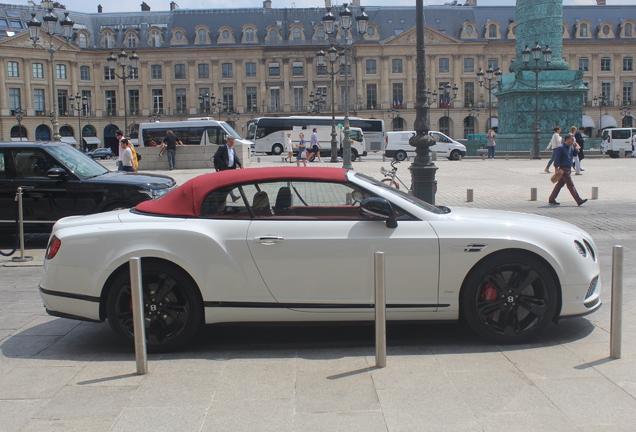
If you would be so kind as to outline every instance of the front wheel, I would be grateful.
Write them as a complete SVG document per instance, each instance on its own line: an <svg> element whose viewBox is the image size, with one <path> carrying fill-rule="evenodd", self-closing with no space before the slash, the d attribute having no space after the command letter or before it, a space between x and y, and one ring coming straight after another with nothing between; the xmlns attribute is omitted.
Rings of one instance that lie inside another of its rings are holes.
<svg viewBox="0 0 636 432"><path fill-rule="evenodd" d="M405 151L400 150L395 153L395 159L400 162L405 160L407 157L407 155Z"/></svg>
<svg viewBox="0 0 636 432"><path fill-rule="evenodd" d="M282 154L283 150L283 146L280 144L274 144L272 147L272 154L274 155L278 155Z"/></svg>
<svg viewBox="0 0 636 432"><path fill-rule="evenodd" d="M512 252L504 255L500 254L486 258L473 269L463 284L460 297L461 316L478 335L495 343L505 344L526 342L536 336L555 316L558 302L557 283L549 267L535 256L521 252Z"/></svg>
<svg viewBox="0 0 636 432"><path fill-rule="evenodd" d="M197 288L190 278L180 269L170 265L155 263L146 263L142 262L142 275L145 330L148 352L164 352L173 350L190 340L202 323L203 315L203 309ZM107 311L109 324L116 334L131 344L134 340L131 288L128 267L112 281L107 299Z"/></svg>
<svg viewBox="0 0 636 432"><path fill-rule="evenodd" d="M460 152L457 150L453 150L455 151L452 151L448 159L454 161L456 161L460 159Z"/></svg>
<svg viewBox="0 0 636 432"><path fill-rule="evenodd" d="M383 183L394 188L399 189L399 185L392 179L390 178L386 178L382 180L382 184Z"/></svg>

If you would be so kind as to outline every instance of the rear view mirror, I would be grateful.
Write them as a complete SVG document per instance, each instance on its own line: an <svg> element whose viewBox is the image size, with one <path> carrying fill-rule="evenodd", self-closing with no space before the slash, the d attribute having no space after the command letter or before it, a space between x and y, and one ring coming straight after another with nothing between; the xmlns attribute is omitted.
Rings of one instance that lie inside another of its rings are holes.
<svg viewBox="0 0 636 432"><path fill-rule="evenodd" d="M390 202L382 198L376 197L371 197L363 200L360 206L360 211L362 215L386 220L386 226L389 228L397 228L397 222L395 217L395 213Z"/></svg>

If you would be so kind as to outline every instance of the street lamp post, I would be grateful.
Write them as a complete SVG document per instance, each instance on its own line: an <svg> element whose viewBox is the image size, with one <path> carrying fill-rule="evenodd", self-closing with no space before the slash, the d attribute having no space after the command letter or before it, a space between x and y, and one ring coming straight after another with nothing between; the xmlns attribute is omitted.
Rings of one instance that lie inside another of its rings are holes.
<svg viewBox="0 0 636 432"><path fill-rule="evenodd" d="M547 44L546 47L543 51L545 66L539 66L539 61L542 53L540 45L535 41L535 46L531 49L526 45L522 52L522 60L525 66L528 67L531 53L535 64L530 70L535 73L535 124L533 148L531 159L540 159L540 129L538 105L539 105L539 94L538 73L548 68L550 61L551 63L552 51Z"/></svg>
<svg viewBox="0 0 636 432"><path fill-rule="evenodd" d="M313 91L310 95L308 113L311 115L319 115L326 106L326 92L324 93L319 90L318 89L314 95Z"/></svg>
<svg viewBox="0 0 636 432"><path fill-rule="evenodd" d="M602 133L602 110L603 106L607 103L607 97L604 93L599 96L595 96L593 99L594 105L599 107L599 124L598 133L600 137Z"/></svg>
<svg viewBox="0 0 636 432"><path fill-rule="evenodd" d="M621 123L621 127L632 127L633 125L631 110L631 100L624 100L620 103ZM628 122L624 119L629 116L629 120Z"/></svg>
<svg viewBox="0 0 636 432"><path fill-rule="evenodd" d="M84 147L82 135L81 120L81 114L83 110L85 110L88 104L88 100L87 96L81 97L79 93L74 97L70 97L70 102L71 110L77 113L78 119L79 143L80 150L84 151ZM77 107L74 106L77 105Z"/></svg>
<svg viewBox="0 0 636 432"><path fill-rule="evenodd" d="M30 33L30 37L33 41L33 46L47 51L50 55L51 89L52 96L51 101L52 107L51 118L53 129L53 141L61 141L61 137L59 133L59 125L57 113L57 92L55 83L56 79L56 69L54 61L54 54L68 44L71 37L74 21L69 19L69 12L64 12L65 16L60 23L63 31L62 36L65 42L58 47L54 49L54 39L56 27L59 18L53 13L53 9L50 8L48 14L43 17L44 25L44 29L49 38L48 47L36 43L40 38L42 23L35 18L35 13L31 13L32 19L26 23Z"/></svg>
<svg viewBox="0 0 636 432"><path fill-rule="evenodd" d="M344 3L339 13L340 22L341 40L339 43L336 39L336 16L331 12L331 8L327 8L327 13L322 19L327 35L332 42L342 48L344 54L345 88L344 138L343 139L343 168L348 169L353 169L351 162L351 147L350 132L349 109L349 66L348 59L353 46L354 41L348 37L351 29L352 31L352 13L347 3ZM357 30L360 35L364 35L367 30L369 18L362 6L360 15L355 18L357 22Z"/></svg>
<svg viewBox="0 0 636 432"><path fill-rule="evenodd" d="M454 100L457 99L458 91L458 87L456 83L452 88L449 82L444 86L440 85L439 89L440 103L445 103L447 110L447 115L449 130L449 136L450 134L450 108ZM452 90L452 97L451 94L451 88Z"/></svg>
<svg viewBox="0 0 636 432"><path fill-rule="evenodd" d="M199 100L202 113L209 114L210 112L210 95L207 93L203 94L200 94L198 98Z"/></svg>
<svg viewBox="0 0 636 432"><path fill-rule="evenodd" d="M400 115L399 110L393 107L391 107L387 110L387 114L388 116L391 120L391 129L394 130L394 125L395 127L394 121L396 117L397 119Z"/></svg>
<svg viewBox="0 0 636 432"><path fill-rule="evenodd" d="M477 117L478 117L480 112L480 108L477 106L473 106L473 104L470 104L468 110L468 115L471 120L471 125L473 129L473 133L475 133L476 116Z"/></svg>
<svg viewBox="0 0 636 432"><path fill-rule="evenodd" d="M339 72L335 70L335 64L338 56L337 49L332 45L328 51L327 50L330 66L330 70L326 70L327 74L329 74L331 79L331 104L332 120L331 143L331 154L330 163L338 163L338 146L336 138L337 134L335 130L336 125L335 118L335 75ZM316 53L318 66L322 66L326 67L325 57L327 56L323 50Z"/></svg>
<svg viewBox="0 0 636 432"><path fill-rule="evenodd" d="M19 138L21 142L22 140L22 129L21 122L23 118L24 114L23 110L19 108L18 108L14 110L14 115L17 121L18 121L19 131Z"/></svg>
<svg viewBox="0 0 636 432"><path fill-rule="evenodd" d="M503 74L499 68L494 70L490 66L484 74L482 68L477 73L479 84L480 86L485 88L488 92L488 96L489 118L486 124L486 131L492 127L492 103L491 92L500 86ZM485 75L488 82L488 86L484 84L484 75ZM493 79L495 79L495 83L491 84Z"/></svg>
<svg viewBox="0 0 636 432"><path fill-rule="evenodd" d="M149 114L148 118L149 122L153 123L158 122L160 121L160 117L161 117L160 113L156 112L153 112Z"/></svg>
<svg viewBox="0 0 636 432"><path fill-rule="evenodd" d="M124 102L124 119L125 123L124 128L124 133L128 136L128 123L127 114L128 110L127 105L128 96L126 90L126 81L137 76L137 72L139 57L134 51L130 57L123 50L115 57L112 52L107 59L109 68L116 77L122 80L123 84ZM121 75L116 73L115 70L118 61L121 68ZM130 59L130 66L128 69L128 59Z"/></svg>

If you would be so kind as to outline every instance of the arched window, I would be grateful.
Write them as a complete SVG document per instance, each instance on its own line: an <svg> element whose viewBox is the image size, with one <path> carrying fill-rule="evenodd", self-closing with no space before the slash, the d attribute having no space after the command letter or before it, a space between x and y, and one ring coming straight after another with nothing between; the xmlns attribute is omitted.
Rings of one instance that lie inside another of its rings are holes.
<svg viewBox="0 0 636 432"><path fill-rule="evenodd" d="M245 32L245 41L248 42L254 42L255 38L255 33L253 28L247 28Z"/></svg>
<svg viewBox="0 0 636 432"><path fill-rule="evenodd" d="M316 40L320 41L324 41L325 39L325 31L323 28L319 28L316 32Z"/></svg>
<svg viewBox="0 0 636 432"><path fill-rule="evenodd" d="M102 37L102 46L105 48L113 48L115 44L114 38L112 33L108 32L105 32Z"/></svg>
<svg viewBox="0 0 636 432"><path fill-rule="evenodd" d="M17 126L12 127L10 133L11 139L16 138L19 140L27 140L28 136L27 131L25 127L20 125L15 125Z"/></svg>
<svg viewBox="0 0 636 432"><path fill-rule="evenodd" d="M279 36L278 32L274 29L270 29L269 34L269 39L270 41L274 41L279 39L278 36Z"/></svg>
<svg viewBox="0 0 636 432"><path fill-rule="evenodd" d="M633 119L634 119L631 115L627 115L622 118L622 127L625 128L631 128L633 125Z"/></svg>
<svg viewBox="0 0 636 432"><path fill-rule="evenodd" d="M626 23L624 27L624 33L625 37L632 37L633 33L633 27L631 23Z"/></svg>
<svg viewBox="0 0 636 432"><path fill-rule="evenodd" d="M150 46L155 47L159 47L162 45L161 38L161 33L157 30L152 30L150 34Z"/></svg>
<svg viewBox="0 0 636 432"><path fill-rule="evenodd" d="M450 121L448 117L441 117L439 121L439 131L448 136L450 136Z"/></svg>
<svg viewBox="0 0 636 432"><path fill-rule="evenodd" d="M293 27L293 39L294 41L298 41L302 39L301 36L301 30L299 27L295 27L294 29Z"/></svg>
<svg viewBox="0 0 636 432"><path fill-rule="evenodd" d="M469 134L470 135L475 133L475 117L471 116L469 116L464 119L464 135L465 139L467 139Z"/></svg>
<svg viewBox="0 0 636 432"><path fill-rule="evenodd" d="M494 24L490 24L489 27L489 37L494 38L498 37L497 36L497 26Z"/></svg>
<svg viewBox="0 0 636 432"><path fill-rule="evenodd" d="M66 125L59 127L59 134L63 137L72 137L74 136L74 132L72 127L67 125Z"/></svg>
<svg viewBox="0 0 636 432"><path fill-rule="evenodd" d="M207 41L207 31L204 29L199 29L197 32L197 43L201 44L205 44Z"/></svg>
<svg viewBox="0 0 636 432"><path fill-rule="evenodd" d="M582 23L580 27L580 36L583 37L588 37L588 26L586 23Z"/></svg>
<svg viewBox="0 0 636 432"><path fill-rule="evenodd" d="M36 140L39 141L50 141L51 139L51 131L47 125L41 124L36 129Z"/></svg>
<svg viewBox="0 0 636 432"><path fill-rule="evenodd" d="M133 48L137 47L137 38L135 34L131 32L131 33L127 33L126 44L128 48Z"/></svg>
<svg viewBox="0 0 636 432"><path fill-rule="evenodd" d="M82 136L87 137L96 137L97 135L95 127L91 125L85 125L82 130Z"/></svg>

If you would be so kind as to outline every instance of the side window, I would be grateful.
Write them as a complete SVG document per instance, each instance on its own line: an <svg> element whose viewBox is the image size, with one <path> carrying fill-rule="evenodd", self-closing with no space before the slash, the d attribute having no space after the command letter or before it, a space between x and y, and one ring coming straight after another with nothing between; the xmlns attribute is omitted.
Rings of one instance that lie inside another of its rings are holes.
<svg viewBox="0 0 636 432"><path fill-rule="evenodd" d="M208 131L208 136L210 144L215 144L219 145L221 144L225 144L225 138L226 134L220 126L210 126L205 129Z"/></svg>
<svg viewBox="0 0 636 432"><path fill-rule="evenodd" d="M204 218L219 218L246 219L250 217L239 187L232 186L213 191L203 200L200 212L200 216Z"/></svg>
<svg viewBox="0 0 636 432"><path fill-rule="evenodd" d="M16 170L16 178L23 179L44 179L48 178L47 174L48 170L58 166L54 159L39 149L20 149L12 151Z"/></svg>
<svg viewBox="0 0 636 432"><path fill-rule="evenodd" d="M5 157L6 157L4 152L3 152L1 153L0 154L0 179L6 179L7 177L6 166Z"/></svg>

